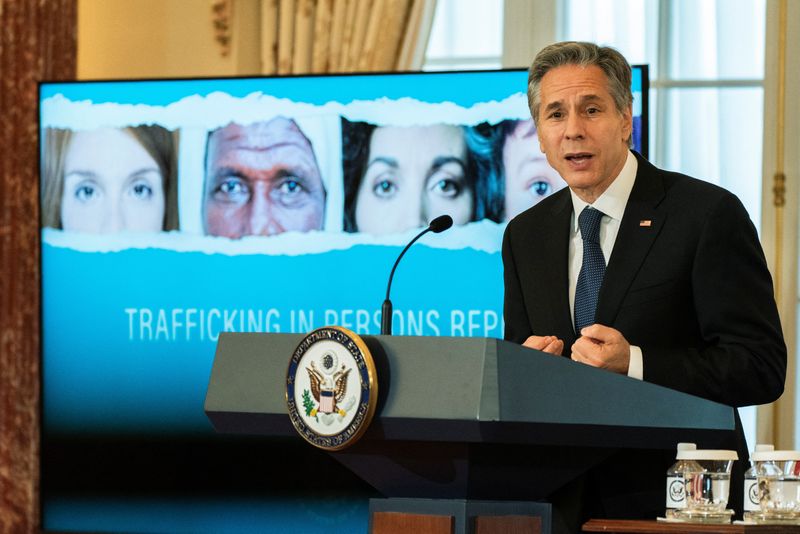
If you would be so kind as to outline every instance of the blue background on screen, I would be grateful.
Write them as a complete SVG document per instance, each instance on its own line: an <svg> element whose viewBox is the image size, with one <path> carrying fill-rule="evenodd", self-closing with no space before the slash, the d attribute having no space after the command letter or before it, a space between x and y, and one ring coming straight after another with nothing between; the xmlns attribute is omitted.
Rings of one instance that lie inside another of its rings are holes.
<svg viewBox="0 0 800 534"><path fill-rule="evenodd" d="M55 499L48 504L44 525L45 529L110 532L195 534L199 532L222 532L234 534L261 534L266 532L308 534L347 534L367 531L367 502L362 499L338 499L333 505L308 501L275 499L271 501L238 499L147 499L137 498L115 499L99 497L78 499Z"/></svg>
<svg viewBox="0 0 800 534"><path fill-rule="evenodd" d="M363 334L380 332L377 316L390 268L401 247L359 245L349 249L297 256L228 255L149 249L129 249L118 252L90 253L45 245L43 252L43 289L44 407L47 430L65 433L96 429L116 433L159 432L214 432L202 410L218 333L223 330L244 331L301 332L336 323ZM431 248L420 243L406 255L393 282L394 334L502 337L502 272L499 252L487 253L472 249L452 250ZM300 323L300 312L309 321Z"/></svg>
<svg viewBox="0 0 800 534"><path fill-rule="evenodd" d="M166 105L191 95L205 96L221 90L237 98L257 92L301 102L320 105L333 101L344 103L359 100L385 97L393 99L411 96L421 101L435 103L449 101L463 106L504 98L513 92L526 92L527 71L500 71L464 73L436 73L388 75L357 75L339 76L181 80L56 83L42 84L41 99L60 94L74 101L89 100L95 103Z"/></svg>
<svg viewBox="0 0 800 534"><path fill-rule="evenodd" d="M60 94L73 101L90 100L95 103L167 105L190 95L206 96L214 92L223 91L235 97L242 97L257 92L295 101L321 105L332 101L347 103L355 100L385 97L391 99L412 96L421 101L434 103L448 101L464 106L505 97L509 88L525 93L527 82L527 71L523 70L459 73L413 73L397 75L367 75L261 78L122 81L110 82L42 83L40 90L40 99ZM632 68L632 92L642 93L642 68Z"/></svg>

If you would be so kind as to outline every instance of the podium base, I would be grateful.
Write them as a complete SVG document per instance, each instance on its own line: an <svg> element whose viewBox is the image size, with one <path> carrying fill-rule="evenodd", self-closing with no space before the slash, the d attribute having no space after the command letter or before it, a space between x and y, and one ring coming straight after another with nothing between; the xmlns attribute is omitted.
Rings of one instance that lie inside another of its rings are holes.
<svg viewBox="0 0 800 534"><path fill-rule="evenodd" d="M447 499L378 498L369 500L369 534L395 534L413 532L421 534L551 534L551 504L536 502L499 501Z"/></svg>

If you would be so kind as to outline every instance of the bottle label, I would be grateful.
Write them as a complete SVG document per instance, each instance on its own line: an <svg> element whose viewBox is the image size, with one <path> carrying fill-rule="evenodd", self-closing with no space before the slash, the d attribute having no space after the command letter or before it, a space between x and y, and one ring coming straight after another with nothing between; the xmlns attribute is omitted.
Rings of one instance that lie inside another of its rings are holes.
<svg viewBox="0 0 800 534"><path fill-rule="evenodd" d="M753 478L746 478L744 484L744 511L760 511L760 503L757 479Z"/></svg>
<svg viewBox="0 0 800 534"><path fill-rule="evenodd" d="M684 477L680 476L681 477L667 477L666 482L666 507L673 509L686 508L685 487Z"/></svg>

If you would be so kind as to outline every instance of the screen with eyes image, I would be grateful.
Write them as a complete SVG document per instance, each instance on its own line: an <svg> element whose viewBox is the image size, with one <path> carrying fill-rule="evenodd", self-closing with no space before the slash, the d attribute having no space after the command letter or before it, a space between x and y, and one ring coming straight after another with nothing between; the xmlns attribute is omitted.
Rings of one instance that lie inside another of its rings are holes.
<svg viewBox="0 0 800 534"><path fill-rule="evenodd" d="M500 71L213 79L74 82L40 84L42 321L42 517L45 530L172 532L293 530L307 532L366 530L366 499L375 493L334 461L299 441L216 436L202 409L219 332L306 332L325 325L341 325L361 334L377 334L388 274L401 248L436 216L450 214L455 226L442 234L427 234L406 255L392 286L394 335L503 337L501 246L506 221L566 185L542 155L526 100L527 71ZM634 67L634 150L647 153L647 68Z"/></svg>

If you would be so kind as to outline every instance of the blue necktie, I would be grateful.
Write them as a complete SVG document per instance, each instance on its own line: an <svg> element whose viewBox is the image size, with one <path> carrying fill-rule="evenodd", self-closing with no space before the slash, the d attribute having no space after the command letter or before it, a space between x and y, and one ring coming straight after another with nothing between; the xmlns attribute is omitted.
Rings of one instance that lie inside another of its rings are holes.
<svg viewBox="0 0 800 534"><path fill-rule="evenodd" d="M605 261L599 241L599 233L600 223L604 213L587 205L579 216L578 222L583 242L583 260L576 287L574 312L575 316L575 331L579 336L581 329L594 323L598 296L605 270Z"/></svg>

